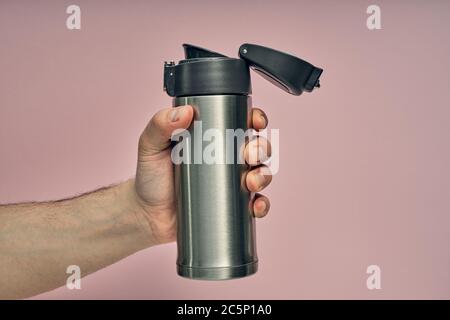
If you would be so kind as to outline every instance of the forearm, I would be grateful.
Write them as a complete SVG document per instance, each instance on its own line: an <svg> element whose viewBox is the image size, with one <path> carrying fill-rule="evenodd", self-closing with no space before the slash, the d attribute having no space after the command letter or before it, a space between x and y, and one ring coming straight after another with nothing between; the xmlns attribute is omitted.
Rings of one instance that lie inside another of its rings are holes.
<svg viewBox="0 0 450 320"><path fill-rule="evenodd" d="M152 239L151 230L142 208L138 204L134 187L134 179L121 184L72 199L54 202L24 204L0 206L0 298L21 298L30 296L64 285L68 276L65 271L69 265L78 265L83 276L102 268L155 243Z"/></svg>

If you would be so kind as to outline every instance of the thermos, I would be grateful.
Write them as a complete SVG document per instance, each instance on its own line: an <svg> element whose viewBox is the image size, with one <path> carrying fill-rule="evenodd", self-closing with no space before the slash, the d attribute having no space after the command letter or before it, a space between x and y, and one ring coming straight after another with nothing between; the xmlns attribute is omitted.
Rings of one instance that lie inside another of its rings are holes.
<svg viewBox="0 0 450 320"><path fill-rule="evenodd" d="M176 64L172 62L164 63L164 88L168 95L173 97L173 106L190 105L194 107L194 121L179 141L184 147L181 151L183 161L174 165L175 193L177 204L177 246L178 250L177 271L180 276L196 279L213 280L232 279L247 276L255 273L259 265L256 250L255 227L254 217L250 203L252 195L246 188L245 175L249 168L242 158L243 148L248 141L248 136L244 139L233 139L234 145L230 156L226 145L227 135L234 131L246 131L249 127L251 113L251 85L249 68L253 69L275 85L291 94L299 95L304 91L311 92L315 87L319 87L319 80L322 70L305 61L291 55L262 46L251 44L243 44L239 50L239 58L230 58L219 53L184 43L185 59ZM213 141L201 136L211 128L215 133L215 159L220 161L206 163L202 158L204 149Z"/></svg>

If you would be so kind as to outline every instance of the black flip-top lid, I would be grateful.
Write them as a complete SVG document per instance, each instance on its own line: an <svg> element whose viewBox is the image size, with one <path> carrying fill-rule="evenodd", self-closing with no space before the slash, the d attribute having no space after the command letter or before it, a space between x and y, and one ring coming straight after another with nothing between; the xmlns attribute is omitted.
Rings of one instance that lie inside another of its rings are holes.
<svg viewBox="0 0 450 320"><path fill-rule="evenodd" d="M249 72L249 67L277 86L294 95L299 95L304 91L311 92L315 87L319 87L319 78L323 70L314 66L307 62L294 56L272 49L258 45L248 44L242 45L239 50L240 58L230 58L219 53L184 43L185 59L180 61L176 66L174 62L164 63L164 88L170 96L182 96L228 94L239 94L246 95L251 93L251 84Z"/></svg>

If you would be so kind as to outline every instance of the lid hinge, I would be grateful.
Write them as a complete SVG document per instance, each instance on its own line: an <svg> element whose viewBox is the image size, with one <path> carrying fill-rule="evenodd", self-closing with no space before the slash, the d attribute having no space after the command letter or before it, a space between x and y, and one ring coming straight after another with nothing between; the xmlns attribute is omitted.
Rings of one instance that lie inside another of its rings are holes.
<svg viewBox="0 0 450 320"><path fill-rule="evenodd" d="M164 82L163 87L164 91L166 91L169 96L174 96L175 75L175 63L174 61L166 62L168 61L164 62Z"/></svg>

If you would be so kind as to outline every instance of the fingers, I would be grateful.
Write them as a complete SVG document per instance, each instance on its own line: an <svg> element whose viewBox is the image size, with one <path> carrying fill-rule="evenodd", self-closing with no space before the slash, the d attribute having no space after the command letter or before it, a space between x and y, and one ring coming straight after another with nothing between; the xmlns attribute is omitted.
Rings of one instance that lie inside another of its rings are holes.
<svg viewBox="0 0 450 320"><path fill-rule="evenodd" d="M257 137L249 142L246 146L244 150L244 158L247 164L251 166L255 166L260 164L268 160L271 155L271 147L270 142L266 139L262 137Z"/></svg>
<svg viewBox="0 0 450 320"><path fill-rule="evenodd" d="M252 166L259 165L267 160L271 155L271 144L264 138L258 137L247 144L244 150L244 156L247 163ZM272 176L269 167L262 165L249 171L246 177L246 181L247 189L252 192L259 192L269 185L272 180ZM252 204L254 217L261 218L266 216L270 208L270 202L268 198L260 194L256 194ZM266 128L268 124L268 119L265 113L260 108L253 108L252 110L250 127L256 130L261 130Z"/></svg>
<svg viewBox="0 0 450 320"><path fill-rule="evenodd" d="M139 152L149 156L154 155L169 147L171 135L175 129L184 129L188 128L193 118L194 112L192 107L188 105L173 108L169 108L163 109L156 113L150 121L144 131L141 135L139 143Z"/></svg>
<svg viewBox="0 0 450 320"><path fill-rule="evenodd" d="M244 150L244 155L246 162L250 165L258 165L266 160L270 157L271 153L271 147L269 142L264 138L258 137L247 144ZM261 130L266 128L268 124L268 119L265 113L261 109L257 108L253 108L251 114L251 122L250 127L256 130Z"/></svg>
<svg viewBox="0 0 450 320"><path fill-rule="evenodd" d="M269 185L272 180L272 176L269 168L263 165L250 171L246 177L246 181L247 189L252 192L258 192L262 190ZM264 217L268 212L270 208L270 202L268 198L260 194L256 193L253 201L251 205L253 209L253 213L255 217L260 218Z"/></svg>
<svg viewBox="0 0 450 320"><path fill-rule="evenodd" d="M258 194L256 194L253 203L253 213L255 217L260 218L266 216L270 208L270 202L268 198L262 195Z"/></svg>
<svg viewBox="0 0 450 320"><path fill-rule="evenodd" d="M267 166L263 165L261 166L256 168L249 171L246 176L246 185L248 190L252 192L259 192L269 185L272 180L272 176L270 170Z"/></svg>
<svg viewBox="0 0 450 320"><path fill-rule="evenodd" d="M265 112L258 108L253 108L251 114L251 122L250 127L257 130L261 130L266 128L268 124L268 119L265 113Z"/></svg>

